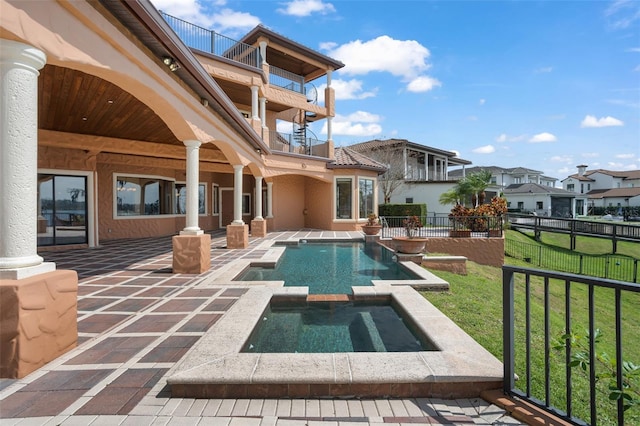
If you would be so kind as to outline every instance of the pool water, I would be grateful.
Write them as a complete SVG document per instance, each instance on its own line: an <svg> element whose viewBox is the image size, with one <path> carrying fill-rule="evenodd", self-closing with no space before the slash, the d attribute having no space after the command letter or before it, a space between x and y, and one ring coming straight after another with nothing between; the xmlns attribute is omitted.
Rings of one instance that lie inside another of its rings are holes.
<svg viewBox="0 0 640 426"><path fill-rule="evenodd" d="M354 302L314 302L301 305L270 305L243 348L242 352L259 353L327 353L350 352L412 352L430 350L436 350L435 346L426 339L417 337L391 305L383 303L358 304Z"/></svg>
<svg viewBox="0 0 640 426"><path fill-rule="evenodd" d="M301 243L297 245L288 245L276 268L252 267L235 279L242 281L284 280L286 286L309 286L309 294L351 294L351 286L371 286L371 280L411 280L416 278L393 259L394 253L377 244L350 243Z"/></svg>

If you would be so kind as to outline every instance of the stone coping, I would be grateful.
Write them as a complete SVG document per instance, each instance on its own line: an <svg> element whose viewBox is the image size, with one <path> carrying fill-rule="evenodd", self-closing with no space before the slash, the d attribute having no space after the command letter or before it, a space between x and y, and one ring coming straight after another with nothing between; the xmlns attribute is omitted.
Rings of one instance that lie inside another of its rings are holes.
<svg viewBox="0 0 640 426"><path fill-rule="evenodd" d="M359 287L353 297L358 300L389 298L439 350L402 353L323 353L313 354L239 353L273 297L307 297L303 287L279 288L254 286L201 338L169 373L167 381L174 397L227 397L231 395L246 397L270 396L275 397L341 396L414 396L452 398L475 397L483 390L500 388L502 384L503 364L411 287L379 284L371 287Z"/></svg>

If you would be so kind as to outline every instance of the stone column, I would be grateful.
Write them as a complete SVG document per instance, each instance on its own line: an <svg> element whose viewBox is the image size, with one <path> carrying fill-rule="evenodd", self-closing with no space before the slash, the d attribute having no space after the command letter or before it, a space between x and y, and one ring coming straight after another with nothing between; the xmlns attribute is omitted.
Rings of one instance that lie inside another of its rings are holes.
<svg viewBox="0 0 640 426"><path fill-rule="evenodd" d="M232 249L240 249L248 247L248 241L249 227L242 221L242 181L243 177L242 173L244 166L242 165L233 165L234 173L234 219L231 224L227 225L227 248Z"/></svg>
<svg viewBox="0 0 640 426"><path fill-rule="evenodd" d="M258 113L258 90L259 90L258 86L252 85L251 88L251 106L252 120L258 120L260 119Z"/></svg>
<svg viewBox="0 0 640 426"><path fill-rule="evenodd" d="M184 230L179 233L182 235L198 235L204 233L199 227L198 219L199 195L199 148L202 142L195 140L188 140L184 142L187 151L186 156L187 163L186 168L187 201L186 204L186 224Z"/></svg>
<svg viewBox="0 0 640 426"><path fill-rule="evenodd" d="M273 218L272 209L272 200L273 186L273 182L267 182L267 218Z"/></svg>
<svg viewBox="0 0 640 426"><path fill-rule="evenodd" d="M259 102L260 114L261 124L262 128L266 128L266 97L259 97Z"/></svg>
<svg viewBox="0 0 640 426"><path fill-rule="evenodd" d="M261 63L260 66L269 64L267 62L266 56L267 42L265 41L260 41L259 43L260 55Z"/></svg>
<svg viewBox="0 0 640 426"><path fill-rule="evenodd" d="M0 240L0 278L11 279L19 279L55 270L55 263L43 263L43 258L37 255L37 175L38 123L37 119L38 105L38 80L39 70L46 64L46 54L30 45L3 39L0 51L0 140Z"/></svg>
<svg viewBox="0 0 640 426"><path fill-rule="evenodd" d="M255 204L256 214L254 218L251 222L251 232L252 236L257 237L266 237L267 224L262 215L262 186L263 176L256 176L256 191Z"/></svg>
<svg viewBox="0 0 640 426"><path fill-rule="evenodd" d="M211 241L211 236L203 232L199 227L198 219L199 175L199 148L202 142L195 140L187 140L183 142L186 147L186 186L187 195L185 228L177 235L172 238L173 254L173 260L172 265L174 273L198 274L208 271L211 265L210 255Z"/></svg>

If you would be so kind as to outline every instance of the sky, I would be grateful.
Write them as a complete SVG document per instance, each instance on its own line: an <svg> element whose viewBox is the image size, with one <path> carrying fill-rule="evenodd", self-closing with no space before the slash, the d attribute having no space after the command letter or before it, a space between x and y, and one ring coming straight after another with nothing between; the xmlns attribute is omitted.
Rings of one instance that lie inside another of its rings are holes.
<svg viewBox="0 0 640 426"><path fill-rule="evenodd" d="M344 146L373 139L398 138L452 152L476 166L526 167L560 179L577 172L576 165L587 164L589 169L640 170L640 0L460 1L302 0L284 1L182 0L151 0L157 9L238 40L258 24L345 64L331 76L336 95L336 114L332 127L335 146ZM310 127L320 140L326 138L326 119ZM321 96L327 80L323 77L313 82Z"/></svg>

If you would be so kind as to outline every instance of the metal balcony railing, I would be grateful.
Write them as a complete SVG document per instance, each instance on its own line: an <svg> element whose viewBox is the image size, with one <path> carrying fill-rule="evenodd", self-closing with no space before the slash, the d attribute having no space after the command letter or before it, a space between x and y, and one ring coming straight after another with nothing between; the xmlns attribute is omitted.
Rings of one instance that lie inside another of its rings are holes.
<svg viewBox="0 0 640 426"><path fill-rule="evenodd" d="M169 25L185 44L191 48L215 55L253 67L260 68L260 54L259 49L217 33L212 30L201 27L160 11L161 15ZM304 94L304 77L271 65L269 69L269 83L298 93Z"/></svg>
<svg viewBox="0 0 640 426"><path fill-rule="evenodd" d="M327 141L315 139L316 138L301 138L300 136L269 130L269 146L274 151L286 152L323 157L327 158L327 148L326 150Z"/></svg>
<svg viewBox="0 0 640 426"><path fill-rule="evenodd" d="M636 342L640 336L623 334L627 330L633 330L627 322L629 315L633 316L640 294L640 285L626 282L529 268L504 265L503 270L503 343L504 393L524 400L571 423L579 425L614 424L623 425L635 423L633 409L626 412L624 408L626 397L612 398L617 390L629 391L629 386L638 386L637 380L627 375L627 362L638 362L637 353L626 351L623 342ZM599 345L605 345L609 354L603 357L604 350Z"/></svg>
<svg viewBox="0 0 640 426"><path fill-rule="evenodd" d="M419 218L422 226L416 229L414 237L453 237L458 238L471 237L475 238L502 237L503 233L503 217L475 216L470 216L462 218L451 219L448 215L443 215L439 216L424 216ZM408 216L385 216L380 218L383 225L381 238L389 238L406 235L406 231L404 227L404 222Z"/></svg>

